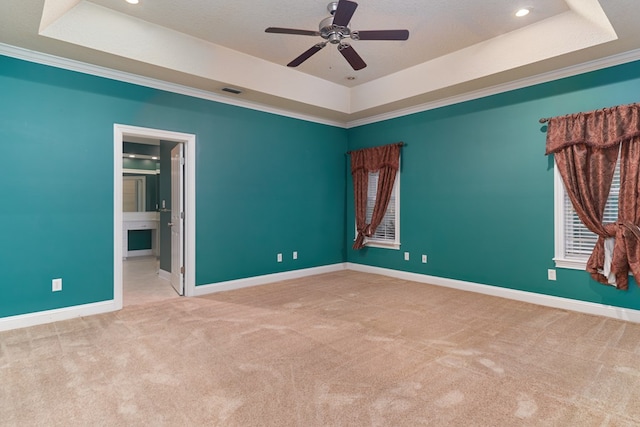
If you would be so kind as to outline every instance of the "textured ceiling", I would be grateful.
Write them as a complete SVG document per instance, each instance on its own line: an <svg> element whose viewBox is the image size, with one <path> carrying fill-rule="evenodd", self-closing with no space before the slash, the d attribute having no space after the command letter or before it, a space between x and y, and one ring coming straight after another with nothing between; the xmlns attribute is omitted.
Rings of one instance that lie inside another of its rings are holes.
<svg viewBox="0 0 640 427"><path fill-rule="evenodd" d="M231 96L219 91L226 85L244 90L233 100L337 123L349 124L376 116L456 97L558 70L626 53L629 61L636 58L628 53L640 48L640 33L634 17L640 16L640 2L633 0L460 0L361 1L350 23L351 30L408 29L411 35L407 41L349 41L369 66L359 71L352 70L333 44L328 46L297 68L286 67L287 63L322 39L318 37L264 33L264 29L273 26L316 31L321 20L328 15L326 0L252 2L235 0L141 0L139 5L131 5L122 0L1 0L0 5L0 44L43 53L172 83L221 96ZM523 5L533 9L525 18L514 18L514 12Z"/></svg>

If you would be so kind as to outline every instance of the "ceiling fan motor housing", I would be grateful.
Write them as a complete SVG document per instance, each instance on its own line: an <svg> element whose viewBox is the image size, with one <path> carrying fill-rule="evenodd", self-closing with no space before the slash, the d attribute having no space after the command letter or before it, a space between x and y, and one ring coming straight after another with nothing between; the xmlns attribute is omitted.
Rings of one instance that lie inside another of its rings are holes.
<svg viewBox="0 0 640 427"><path fill-rule="evenodd" d="M351 33L350 29L346 26L338 26L333 24L333 16L329 16L321 21L319 27L320 36L326 40L333 44L338 44L344 38L349 38Z"/></svg>

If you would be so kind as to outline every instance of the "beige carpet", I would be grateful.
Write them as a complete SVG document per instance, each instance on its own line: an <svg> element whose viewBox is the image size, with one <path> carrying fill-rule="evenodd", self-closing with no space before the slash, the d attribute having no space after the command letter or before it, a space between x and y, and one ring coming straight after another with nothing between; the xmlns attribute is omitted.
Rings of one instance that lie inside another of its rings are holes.
<svg viewBox="0 0 640 427"><path fill-rule="evenodd" d="M196 298L180 298L128 307L119 312L0 333L0 426L419 426L640 426L640 325L361 273L346 271Z"/></svg>

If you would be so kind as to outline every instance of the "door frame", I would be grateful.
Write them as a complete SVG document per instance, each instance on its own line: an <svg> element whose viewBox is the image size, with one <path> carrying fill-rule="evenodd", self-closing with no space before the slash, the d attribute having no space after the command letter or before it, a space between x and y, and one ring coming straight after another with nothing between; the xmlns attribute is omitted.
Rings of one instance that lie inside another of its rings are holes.
<svg viewBox="0 0 640 427"><path fill-rule="evenodd" d="M196 178L196 135L178 132L119 124L115 123L114 128L114 222L113 226L114 246L114 301L117 311L123 307L123 278L122 274L123 248L122 178L123 172L123 143L125 137L142 137L176 142L184 144L185 169L184 176L184 207L185 211L184 244L184 261L185 265L184 286L184 296L195 296L195 253L196 215L195 210Z"/></svg>

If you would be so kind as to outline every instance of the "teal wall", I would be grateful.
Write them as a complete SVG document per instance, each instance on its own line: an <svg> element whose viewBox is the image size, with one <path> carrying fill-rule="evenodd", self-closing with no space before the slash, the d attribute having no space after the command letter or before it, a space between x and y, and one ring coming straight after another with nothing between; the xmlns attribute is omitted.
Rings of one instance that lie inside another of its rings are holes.
<svg viewBox="0 0 640 427"><path fill-rule="evenodd" d="M348 135L344 129L269 114L45 66L0 56L0 136L5 161L0 169L3 186L0 219L7 225L0 243L3 277L0 283L0 317L103 301L113 299L113 123L197 134L196 170L196 285L200 285L296 269L344 262L345 156ZM51 293L51 279L63 277L63 291ZM276 263L276 252L284 252L284 263ZM292 250L300 251L298 261L290 260Z"/></svg>
<svg viewBox="0 0 640 427"><path fill-rule="evenodd" d="M558 268L556 282L546 280L546 270L553 267L553 175L551 159L544 156L545 133L538 118L639 101L640 63L633 63L464 103L347 130L208 101L40 65L0 56L0 136L6 161L0 171L5 199L0 212L6 231L0 244L4 273L0 286L0 317L108 300L113 298L113 123L197 134L196 167L196 286L346 261L639 309L640 299L636 285L624 293L593 282L585 272ZM404 141L401 182L401 251L369 248L353 252L353 202L346 150ZM51 293L51 279L63 277L63 292ZM422 252L429 256L429 264L419 263ZM276 263L277 252L284 253L284 262ZM404 251L411 252L411 261L402 260ZM293 250L300 252L298 261L290 258Z"/></svg>
<svg viewBox="0 0 640 427"><path fill-rule="evenodd" d="M350 174L346 169L348 187L347 210L347 260L351 262L424 274L632 308L640 309L640 293L634 283L626 293L598 284L583 271L557 269L557 281L547 281L547 269L554 268L553 203L553 161L545 155L545 128L537 120L541 118L636 102L640 93L640 62L624 65L468 102L359 127L349 130L349 150L401 141L406 143L402 153L401 182L401 250L367 248L359 252L350 249L353 239L353 192ZM421 254L428 254L428 264L421 264ZM410 252L410 261L403 261L404 251Z"/></svg>
<svg viewBox="0 0 640 427"><path fill-rule="evenodd" d="M128 251L144 250L148 250L152 249L152 230L128 230Z"/></svg>
<svg viewBox="0 0 640 427"><path fill-rule="evenodd" d="M123 141L123 154L137 154L142 155L159 157L160 155L159 145L150 144L142 143L138 143ZM140 161L145 160L149 163L156 163L156 161L151 159L144 159L132 158L124 157L123 160L129 160ZM141 162L144 164L145 162Z"/></svg>

